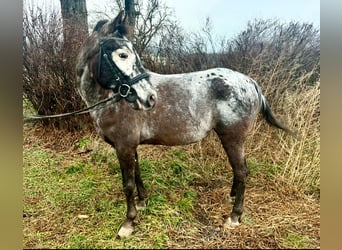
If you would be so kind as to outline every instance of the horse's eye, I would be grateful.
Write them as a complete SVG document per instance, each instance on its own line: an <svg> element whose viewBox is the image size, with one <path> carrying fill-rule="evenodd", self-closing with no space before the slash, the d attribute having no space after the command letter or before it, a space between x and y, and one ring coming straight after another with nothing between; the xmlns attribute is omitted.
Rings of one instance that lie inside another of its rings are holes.
<svg viewBox="0 0 342 250"><path fill-rule="evenodd" d="M128 54L124 53L120 53L119 56L120 58L124 59L128 58Z"/></svg>

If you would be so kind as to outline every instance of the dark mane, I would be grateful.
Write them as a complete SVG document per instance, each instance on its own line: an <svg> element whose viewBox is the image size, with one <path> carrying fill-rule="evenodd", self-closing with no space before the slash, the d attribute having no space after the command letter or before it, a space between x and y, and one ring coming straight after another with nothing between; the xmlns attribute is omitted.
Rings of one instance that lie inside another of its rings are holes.
<svg viewBox="0 0 342 250"><path fill-rule="evenodd" d="M94 33L96 31L97 32L101 29L104 24L108 22L108 20L102 20L98 21L98 22L94 28L93 31Z"/></svg>

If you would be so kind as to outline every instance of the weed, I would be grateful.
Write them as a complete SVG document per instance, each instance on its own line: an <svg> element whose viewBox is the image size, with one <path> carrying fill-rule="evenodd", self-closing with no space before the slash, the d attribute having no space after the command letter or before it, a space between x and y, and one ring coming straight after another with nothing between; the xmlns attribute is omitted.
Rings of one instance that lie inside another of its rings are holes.
<svg viewBox="0 0 342 250"><path fill-rule="evenodd" d="M95 152L91 154L90 161L94 164L104 163L108 163L108 156L104 154L97 152Z"/></svg>
<svg viewBox="0 0 342 250"><path fill-rule="evenodd" d="M295 249L306 249L310 248L311 239L307 236L300 235L296 233L292 232L289 232L285 238L283 238L283 243L286 248Z"/></svg>
<svg viewBox="0 0 342 250"><path fill-rule="evenodd" d="M255 222L252 217L251 218L248 214L244 214L242 215L242 219L244 223L245 224L251 226L255 224Z"/></svg>
<svg viewBox="0 0 342 250"><path fill-rule="evenodd" d="M31 102L26 98L23 98L23 110L25 113L34 114L36 113L36 111L33 106Z"/></svg>
<svg viewBox="0 0 342 250"><path fill-rule="evenodd" d="M86 164L81 162L79 163L78 163L71 165L66 169L66 173L68 174L72 174L83 171L84 167L85 169Z"/></svg>
<svg viewBox="0 0 342 250"><path fill-rule="evenodd" d="M274 177L280 174L283 168L279 165L274 164L270 162L266 159L258 162L256 159L252 158L251 158L247 160L247 164L250 171L250 174L256 176L261 174L259 173L262 173L269 177Z"/></svg>
<svg viewBox="0 0 342 250"><path fill-rule="evenodd" d="M184 151L179 149L173 149L175 150L171 150L173 151L170 153L174 155L176 159L178 159L182 161L185 161L186 160L186 156Z"/></svg>
<svg viewBox="0 0 342 250"><path fill-rule="evenodd" d="M87 149L91 142L91 140L89 138L85 137L84 137L79 140L80 141L75 142L75 146L83 150Z"/></svg>
<svg viewBox="0 0 342 250"><path fill-rule="evenodd" d="M194 199L190 197L184 197L178 201L176 205L184 214L191 215L191 214L193 211L194 203L193 205Z"/></svg>
<svg viewBox="0 0 342 250"><path fill-rule="evenodd" d="M167 235L163 234L162 235L158 235L160 236L154 238L154 243L153 245L155 249L164 249L165 245L165 242L169 240L169 237Z"/></svg>
<svg viewBox="0 0 342 250"><path fill-rule="evenodd" d="M171 168L172 170L175 175L178 175L182 173L183 164L179 162L174 162L171 164Z"/></svg>
<svg viewBox="0 0 342 250"><path fill-rule="evenodd" d="M151 174L155 174L156 172L156 165L150 161L145 159L141 159L143 160L140 160L139 164L142 171L147 175Z"/></svg>
<svg viewBox="0 0 342 250"><path fill-rule="evenodd" d="M79 233L80 234L70 236L68 240L67 246L66 247L70 249L86 249L91 248L92 244L89 244L88 241L92 242L86 235Z"/></svg>

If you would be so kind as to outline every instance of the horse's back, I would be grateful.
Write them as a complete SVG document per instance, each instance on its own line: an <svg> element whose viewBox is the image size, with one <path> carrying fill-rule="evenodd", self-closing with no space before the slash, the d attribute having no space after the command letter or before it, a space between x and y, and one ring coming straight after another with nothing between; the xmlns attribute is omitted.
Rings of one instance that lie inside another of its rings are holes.
<svg viewBox="0 0 342 250"><path fill-rule="evenodd" d="M223 68L217 68L208 70L189 73L169 75L151 74L150 80L153 86L157 89L158 97L158 102L155 108L145 113L141 130L142 142L151 143L173 145L186 144L198 141L207 135L210 130L214 129L218 126L228 127L245 120L253 120L259 108L259 103L258 96L255 89L254 81L247 76L231 70Z"/></svg>
<svg viewBox="0 0 342 250"><path fill-rule="evenodd" d="M238 119L251 115L258 111L260 107L260 102L257 90L257 83L249 77L241 73L225 68L214 68L206 70L182 74L166 75L157 75L156 80L159 94L163 95L161 89L166 89L167 97L166 104L168 101L181 103L184 102L195 110L195 113L201 113L201 110L211 109L220 116L230 117L230 123L234 123Z"/></svg>

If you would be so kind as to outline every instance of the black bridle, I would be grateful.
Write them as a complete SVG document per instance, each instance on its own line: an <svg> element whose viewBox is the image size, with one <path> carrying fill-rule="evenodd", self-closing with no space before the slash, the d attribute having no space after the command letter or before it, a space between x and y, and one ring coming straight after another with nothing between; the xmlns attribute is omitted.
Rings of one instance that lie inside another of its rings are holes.
<svg viewBox="0 0 342 250"><path fill-rule="evenodd" d="M113 81L109 87L104 87L107 88L112 89L115 94L117 94L116 101L118 101L122 98L131 103L135 102L138 96L135 90L132 86L133 85L141 80L149 77L149 75L141 66L142 73L132 78L124 74L113 61L111 57L111 53L104 48L104 42L108 40L113 40L127 42L131 42L123 38L115 37L104 38L100 38L100 33L98 36L99 49L98 74L98 78L100 78L102 69L101 67L103 58L106 64L107 63L114 77Z"/></svg>
<svg viewBox="0 0 342 250"><path fill-rule="evenodd" d="M131 86L143 79L147 78L150 76L141 65L139 61L139 69L144 72L132 78L131 78L123 73L112 60L109 53L103 47L104 42L108 40L116 40L120 41L129 42L129 41L123 38L112 37L108 38L102 38L101 40L99 36L98 40L100 49L99 51L98 74L98 78L100 77L101 73L102 58L104 58L105 62L109 65L111 72L115 78L109 87L104 86L100 85L105 88L113 89L114 95L110 97L104 99L90 106L80 110L71 112L53 115L23 114L23 117L26 121L31 120L62 117L73 115L77 115L87 113L95 110L100 109L114 102L117 102L123 98L128 102L134 103L138 97L136 91Z"/></svg>

